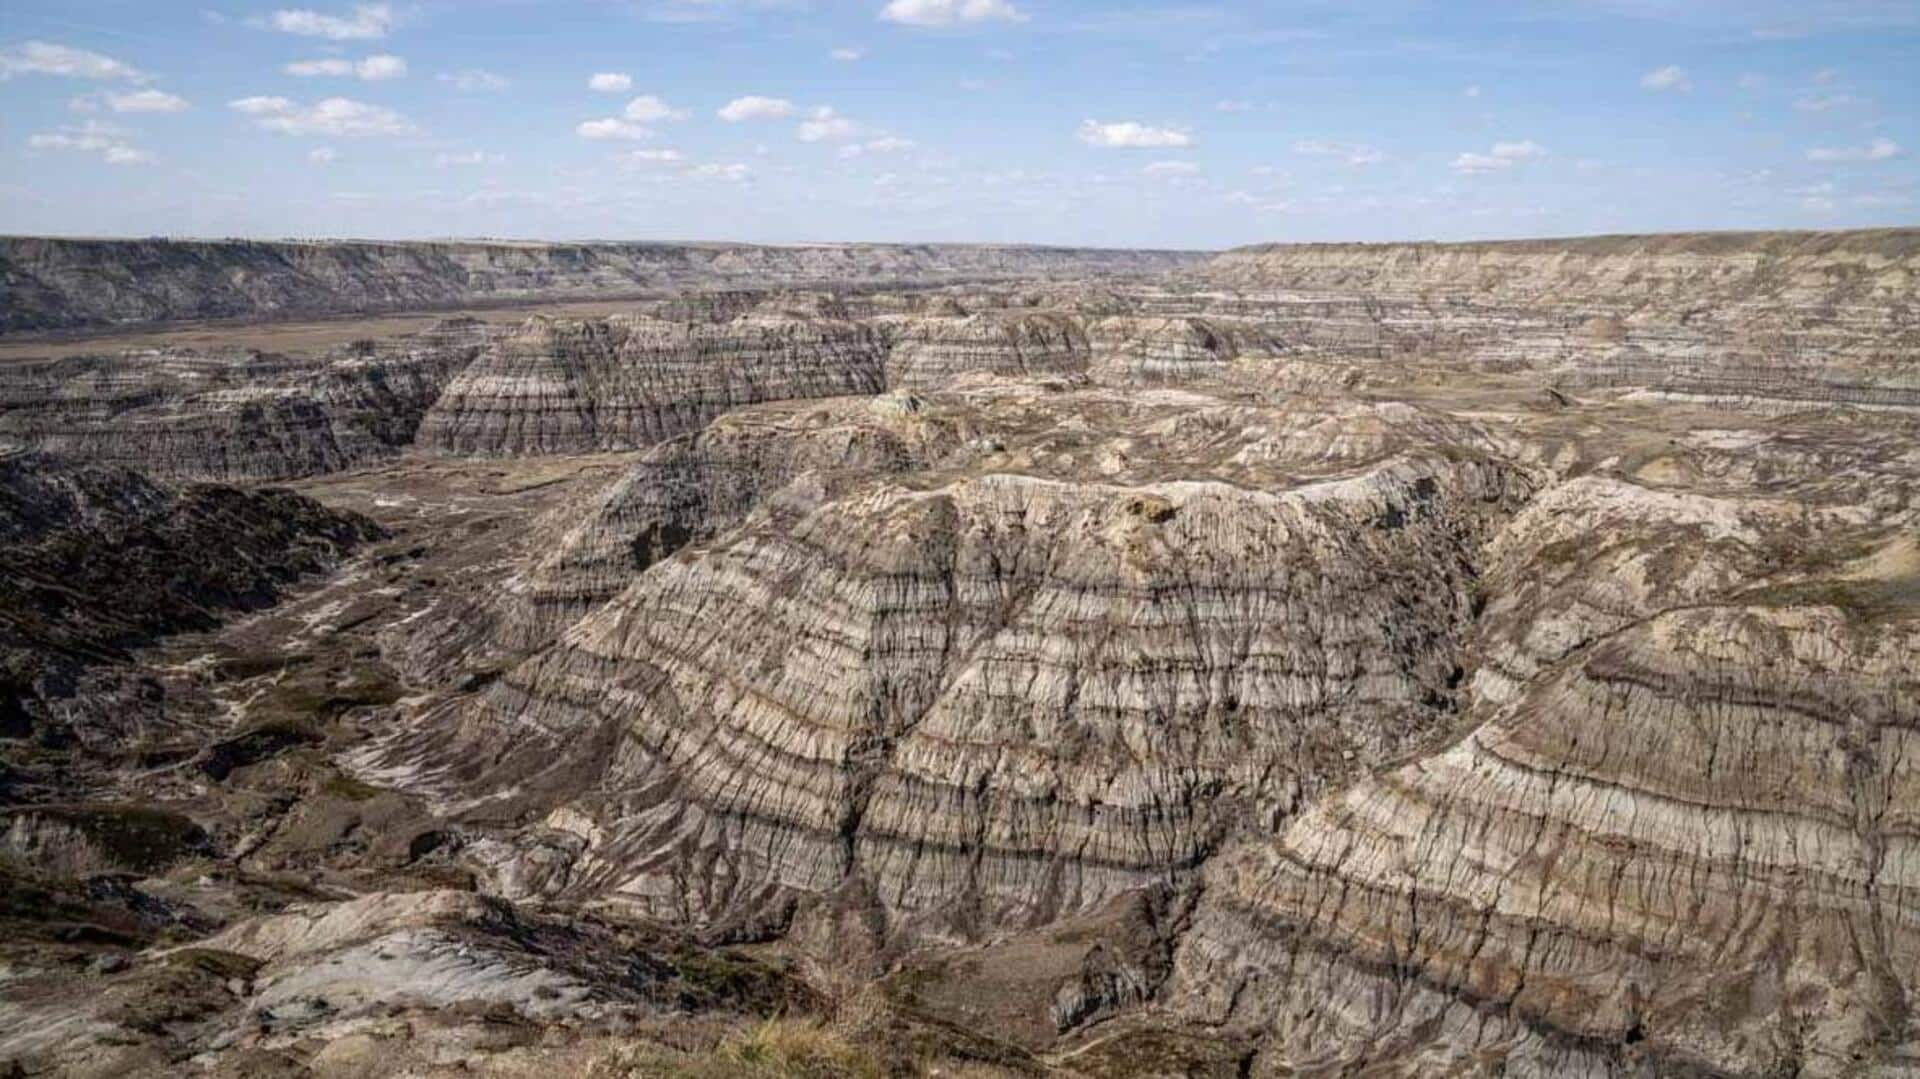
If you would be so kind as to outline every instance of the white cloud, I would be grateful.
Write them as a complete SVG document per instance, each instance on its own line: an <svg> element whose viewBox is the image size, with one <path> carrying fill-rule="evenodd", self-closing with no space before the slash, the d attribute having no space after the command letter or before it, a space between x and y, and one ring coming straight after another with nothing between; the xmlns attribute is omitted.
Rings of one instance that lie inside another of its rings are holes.
<svg viewBox="0 0 1920 1079"><path fill-rule="evenodd" d="M341 58L332 58L298 61L287 64L284 69L287 74L302 78L319 77L356 77L364 81L379 81L402 77L407 73L407 64L403 58L391 55L376 55L366 57L356 62Z"/></svg>
<svg viewBox="0 0 1920 1079"><path fill-rule="evenodd" d="M28 141L29 147L37 149L50 149L102 151L128 134L126 130L112 125L90 121L82 126L62 128L58 133L44 133L32 135Z"/></svg>
<svg viewBox="0 0 1920 1079"><path fill-rule="evenodd" d="M1507 170L1522 162L1547 156L1547 150L1537 143L1529 140L1495 142L1488 154L1464 152L1456 156L1451 166L1454 171L1464 174L1476 174Z"/></svg>
<svg viewBox="0 0 1920 1079"><path fill-rule="evenodd" d="M1252 102L1244 100L1223 99L1216 102L1214 106L1216 111L1225 112L1245 112L1253 110L1255 106Z"/></svg>
<svg viewBox="0 0 1920 1079"><path fill-rule="evenodd" d="M443 73L437 76L439 81L450 84L457 90L464 92L499 91L507 89L512 83L505 77L483 69L472 68L450 73Z"/></svg>
<svg viewBox="0 0 1920 1079"><path fill-rule="evenodd" d="M1339 157L1349 165L1364 166L1382 163L1388 156L1378 148L1365 144L1308 139L1295 142L1293 146L1294 152L1308 156Z"/></svg>
<svg viewBox="0 0 1920 1079"><path fill-rule="evenodd" d="M1794 100L1793 107L1798 111L1819 113L1852 106L1861 103L1860 99L1848 93L1838 93L1834 94L1812 95Z"/></svg>
<svg viewBox="0 0 1920 1079"><path fill-rule="evenodd" d="M652 132L643 126L618 118L604 118L581 122L575 129L578 136L592 140L639 140L651 137Z"/></svg>
<svg viewBox="0 0 1920 1079"><path fill-rule="evenodd" d="M843 158L850 158L869 153L881 154L899 152L913 148L916 144L914 140L892 136L883 136L863 143L854 143L843 146L838 153Z"/></svg>
<svg viewBox="0 0 1920 1079"><path fill-rule="evenodd" d="M853 62L862 59L865 51L857 48L841 47L832 49L829 55L833 60L841 62Z"/></svg>
<svg viewBox="0 0 1920 1079"><path fill-rule="evenodd" d="M749 95L732 100L718 110L717 115L726 122L736 123L752 120L787 118L797 110L791 101L783 99Z"/></svg>
<svg viewBox="0 0 1920 1079"><path fill-rule="evenodd" d="M355 75L365 81L378 81L402 77L407 73L407 65L405 60L398 56L382 54L367 57L355 64Z"/></svg>
<svg viewBox="0 0 1920 1079"><path fill-rule="evenodd" d="M1464 174L1476 174L1508 169L1513 165L1511 160L1470 152L1463 152L1456 156L1451 166L1454 171Z"/></svg>
<svg viewBox="0 0 1920 1079"><path fill-rule="evenodd" d="M327 98L305 107L282 97L255 96L231 101L228 107L254 118L256 126L264 130L297 136L316 135L356 137L365 136L392 136L412 133L416 129L403 116L391 109L338 97Z"/></svg>
<svg viewBox="0 0 1920 1079"><path fill-rule="evenodd" d="M1464 97L1471 98L1479 98L1482 94L1482 87L1477 84L1473 84L1464 88L1462 92Z"/></svg>
<svg viewBox="0 0 1920 1079"><path fill-rule="evenodd" d="M1836 81L1840 74L1838 70L1833 68L1825 68L1817 71L1812 75L1812 82L1821 85L1829 85Z"/></svg>
<svg viewBox="0 0 1920 1079"><path fill-rule="evenodd" d="M308 151L307 158L311 163L323 165L330 164L337 160L337 153L332 147L321 147Z"/></svg>
<svg viewBox="0 0 1920 1079"><path fill-rule="evenodd" d="M631 90L633 80L630 75L622 73L596 73L589 78L588 85L593 92L614 94L627 92Z"/></svg>
<svg viewBox="0 0 1920 1079"><path fill-rule="evenodd" d="M676 149L638 149L629 152L625 155L628 160L635 163L652 164L674 164L684 161L684 155Z"/></svg>
<svg viewBox="0 0 1920 1079"><path fill-rule="evenodd" d="M490 154L478 150L466 152L443 152L436 155L434 160L437 167L468 167L500 162L505 159L502 155Z"/></svg>
<svg viewBox="0 0 1920 1079"><path fill-rule="evenodd" d="M1547 150L1539 144L1531 140L1501 141L1493 144L1492 155L1497 158L1519 161L1547 156Z"/></svg>
<svg viewBox="0 0 1920 1079"><path fill-rule="evenodd" d="M1738 89L1748 92L1755 92L1765 87L1767 79L1758 73L1742 73L1737 82Z"/></svg>
<svg viewBox="0 0 1920 1079"><path fill-rule="evenodd" d="M321 37L333 40L364 40L384 37L392 28L395 19L388 4L364 4L355 6L350 15L332 15L308 9L284 9L275 11L264 20L264 25L278 31L303 36Z"/></svg>
<svg viewBox="0 0 1920 1079"><path fill-rule="evenodd" d="M187 110L190 106L189 102L179 96L152 89L147 89L123 94L107 93L99 97L111 111L118 113L174 113ZM79 100L74 103L75 107L92 112L92 98L82 98L89 106L81 106Z"/></svg>
<svg viewBox="0 0 1920 1079"><path fill-rule="evenodd" d="M336 58L318 60L296 61L285 65L283 70L290 75L303 78L314 77L344 77L352 75L354 71L353 63L349 60Z"/></svg>
<svg viewBox="0 0 1920 1079"><path fill-rule="evenodd" d="M685 115L684 111L673 109L662 100L654 95L644 95L629 101L624 110L624 115L627 119L644 123L682 119Z"/></svg>
<svg viewBox="0 0 1920 1079"><path fill-rule="evenodd" d="M1152 162L1142 169L1143 173L1153 176L1188 176L1197 175L1200 171L1199 166L1193 162L1174 160Z"/></svg>
<svg viewBox="0 0 1920 1079"><path fill-rule="evenodd" d="M128 132L115 126L90 121L82 126L62 128L58 132L34 134L27 141L31 149L97 153L107 164L126 165L151 163L153 155L128 145L125 140Z"/></svg>
<svg viewBox="0 0 1920 1079"><path fill-rule="evenodd" d="M881 19L901 24L926 27L941 27L989 21L1025 21L1028 17L1007 0L890 0L879 14Z"/></svg>
<svg viewBox="0 0 1920 1079"><path fill-rule="evenodd" d="M1864 208L1901 207L1912 205L1913 197L1903 193L1887 193L1869 192L1854 195L1851 200L1853 205Z"/></svg>
<svg viewBox="0 0 1920 1079"><path fill-rule="evenodd" d="M1640 79L1639 84L1642 89L1662 92L1666 91L1685 92L1689 91L1694 87L1684 69L1676 65L1668 65L1648 72Z"/></svg>
<svg viewBox="0 0 1920 1079"><path fill-rule="evenodd" d="M1294 204L1290 201L1264 198L1242 190L1236 190L1226 195L1226 200L1229 204L1246 207L1258 212L1286 212L1293 209Z"/></svg>
<svg viewBox="0 0 1920 1079"><path fill-rule="evenodd" d="M1816 148L1808 151L1806 156L1809 161L1829 163L1848 162L1873 162L1891 160L1903 156L1904 151L1894 140L1884 137L1877 137L1864 147Z"/></svg>
<svg viewBox="0 0 1920 1079"><path fill-rule="evenodd" d="M148 76L132 66L98 53L40 41L29 41L0 50L0 81L5 81L17 75L41 74L101 80L124 80L144 83Z"/></svg>
<svg viewBox="0 0 1920 1079"><path fill-rule="evenodd" d="M686 170L686 176L702 179L716 179L731 182L738 182L750 178L752 170L749 166L739 163L722 164L714 163L705 163Z"/></svg>
<svg viewBox="0 0 1920 1079"><path fill-rule="evenodd" d="M1079 128L1077 134L1080 140L1094 146L1131 149L1176 148L1192 146L1196 141L1184 130L1148 126L1134 121L1104 123L1087 119Z"/></svg>
<svg viewBox="0 0 1920 1079"><path fill-rule="evenodd" d="M229 103L230 108L247 115L267 115L289 111L294 107L290 100L282 97L253 96L235 100Z"/></svg>
<svg viewBox="0 0 1920 1079"><path fill-rule="evenodd" d="M813 110L808 118L797 127L798 138L804 142L841 142L858 137L863 131L860 125L845 117L837 114L830 106L820 106Z"/></svg>

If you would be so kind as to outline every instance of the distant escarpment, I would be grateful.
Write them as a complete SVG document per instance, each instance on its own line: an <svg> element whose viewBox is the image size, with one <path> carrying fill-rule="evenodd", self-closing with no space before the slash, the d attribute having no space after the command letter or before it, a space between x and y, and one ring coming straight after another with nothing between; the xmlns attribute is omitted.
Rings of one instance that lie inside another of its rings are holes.
<svg viewBox="0 0 1920 1079"><path fill-rule="evenodd" d="M1868 231L1673 234L1454 244L1324 244L1268 245L1230 250L1184 278L1205 295L1190 297L1210 313L1256 318L1297 345L1358 358L1462 361L1486 372L1540 371L1568 389L1624 389L1646 398L1786 410L1818 405L1920 409L1911 359L1920 349L1920 306L1913 301L1920 274L1920 229Z"/></svg>
<svg viewBox="0 0 1920 1079"><path fill-rule="evenodd" d="M1269 244L1237 248L1214 257L1199 270L1199 276L1212 281L1253 286L1370 294L1410 292L1491 300L1650 302L1679 297L1719 298L1732 302L1895 299L1910 294L1913 272L1920 267L1920 228L1858 231L1681 233L1459 243Z"/></svg>
<svg viewBox="0 0 1920 1079"><path fill-rule="evenodd" d="M823 244L779 246L708 243L552 243L473 241L420 242L76 239L0 237L0 333L67 330L189 319L306 316L444 307L493 301L634 296L689 288L822 282L878 284L1030 277L1061 278L1159 273L1192 264L1200 253L994 245Z"/></svg>

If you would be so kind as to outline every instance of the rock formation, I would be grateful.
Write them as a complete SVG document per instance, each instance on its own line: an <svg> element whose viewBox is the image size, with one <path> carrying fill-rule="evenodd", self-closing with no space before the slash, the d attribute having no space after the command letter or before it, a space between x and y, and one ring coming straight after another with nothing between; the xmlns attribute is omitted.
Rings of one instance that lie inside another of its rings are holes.
<svg viewBox="0 0 1920 1079"><path fill-rule="evenodd" d="M499 340L449 384L420 425L419 444L448 452L493 454L574 453L641 447L694 431L728 409L764 401L876 392L881 388L880 353L871 331L853 322L750 314L724 322L679 323L628 317L583 321L536 317Z"/></svg>
<svg viewBox="0 0 1920 1079"><path fill-rule="evenodd" d="M896 329L886 360L886 375L889 386L913 389L931 388L961 374L978 373L1010 375L1067 375L1086 371L1088 350L1084 331L1074 319L1057 315L979 314L914 318Z"/></svg>
<svg viewBox="0 0 1920 1079"><path fill-rule="evenodd" d="M1153 278L1117 272L1040 280L1072 259L964 271L956 249L645 249L662 288L621 314L453 324L426 335L287 355L184 348L0 365L0 483L0 612L10 710L0 712L0 1073L216 1073L743 1074L804 1058L803 1074L1166 1075L1856 1076L1912 1072L1920 965L1920 542L1913 232L1247 248ZM598 288L630 271L600 247L498 252L487 290ZM291 479L302 493L183 482ZM367 269L401 303L423 282ZM389 268L430 249L396 244Z"/></svg>
<svg viewBox="0 0 1920 1079"><path fill-rule="evenodd" d="M132 648L166 634L212 627L224 613L270 606L299 578L336 565L345 552L378 534L376 526L362 518L333 512L289 491L244 491L213 485L165 487L132 470L68 464L36 453L0 452L0 559L8 568L0 583L0 730L6 738L26 738L37 729L60 725L48 702L73 696L77 672L90 663L127 659ZM88 737L125 739L130 731L117 727Z"/></svg>
<svg viewBox="0 0 1920 1079"><path fill-rule="evenodd" d="M0 365L0 444L11 443L78 460L135 468L163 477L219 481L282 480L363 466L392 457L413 441L416 429L449 378L474 360L486 332L473 322L450 322L422 335L387 343L366 342L314 358L166 351Z"/></svg>
<svg viewBox="0 0 1920 1079"><path fill-rule="evenodd" d="M803 488L789 493L792 509L800 509L868 476L927 467L959 448L968 436L966 413L903 393L877 396L754 406L728 413L698 433L656 445L584 511L567 514L565 529L513 587L507 640L522 647L541 644L624 589L632 578L688 543L709 540L740 522L771 496L799 480Z"/></svg>
<svg viewBox="0 0 1920 1079"><path fill-rule="evenodd" d="M816 244L784 247L729 244L440 242L369 243L363 242L116 240L0 237L0 280L7 284L0 310L0 333L75 329L182 319L286 317L450 307L487 301L631 296L718 285L836 284L1155 274L1193 263L1199 253L984 245Z"/></svg>

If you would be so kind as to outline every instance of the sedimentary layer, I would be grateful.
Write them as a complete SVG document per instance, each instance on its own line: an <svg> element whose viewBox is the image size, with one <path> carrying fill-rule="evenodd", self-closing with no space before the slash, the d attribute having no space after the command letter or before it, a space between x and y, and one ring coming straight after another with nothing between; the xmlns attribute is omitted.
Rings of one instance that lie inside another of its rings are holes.
<svg viewBox="0 0 1920 1079"><path fill-rule="evenodd" d="M499 340L451 381L422 421L417 444L437 451L472 454L574 453L643 447L697 430L728 409L764 401L878 392L882 384L880 347L871 329L843 319L748 314L723 322L672 322L644 317L617 317L601 320L534 318Z"/></svg>
<svg viewBox="0 0 1920 1079"><path fill-rule="evenodd" d="M0 445L12 444L78 461L135 468L159 477L228 482L288 479L360 467L390 458L413 442L417 427L450 378L479 355L488 331L472 321L453 321L422 334L383 342L366 342L314 356L157 350L0 365Z"/></svg>
<svg viewBox="0 0 1920 1079"><path fill-rule="evenodd" d="M991 474L928 487L873 481L798 515L764 512L708 545L659 562L459 715L438 716L367 759L369 769L400 769L482 817L545 817L576 849L559 891L708 926L776 923L795 896L865 879L892 913L964 933L1084 912L1124 890L1185 875L1236 826L1284 818L1320 789L1445 724L1470 605L1472 536L1525 485L1495 465L1393 456L1358 474L1266 494L1216 482L1118 484ZM1247 467L1223 451L1224 471Z"/></svg>
<svg viewBox="0 0 1920 1079"><path fill-rule="evenodd" d="M835 244L776 246L721 244L442 242L122 240L0 237L0 333L84 328L185 319L306 315L445 307L484 301L622 296L698 287L816 282L908 283L952 279L1090 276L1165 272L1196 260L1196 253L1018 246Z"/></svg>

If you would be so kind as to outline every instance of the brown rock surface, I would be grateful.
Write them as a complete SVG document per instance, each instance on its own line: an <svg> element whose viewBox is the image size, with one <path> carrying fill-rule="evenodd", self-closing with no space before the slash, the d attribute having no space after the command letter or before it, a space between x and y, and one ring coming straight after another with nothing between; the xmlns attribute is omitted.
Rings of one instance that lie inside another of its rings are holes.
<svg viewBox="0 0 1920 1079"><path fill-rule="evenodd" d="M817 1074L1167 1075L1866 1076L1916 1071L1911 997L1920 981L1920 785L1920 464L1911 232L1252 248L1167 277L792 288L732 278L607 314L459 330L466 358L400 339L318 355L161 354L0 367L0 429L9 439L100 463L125 441L182 474L295 475L304 494L174 486L42 455L12 478L28 534L69 538L1 611L46 656L85 658L0 737L0 1056L39 1071L367 1074L368 1070L712 1075L805 1062ZM258 594L173 605L150 625L138 613L221 566L265 581ZM295 592L295 574L346 552L312 540L356 513L379 522L335 575Z"/></svg>

